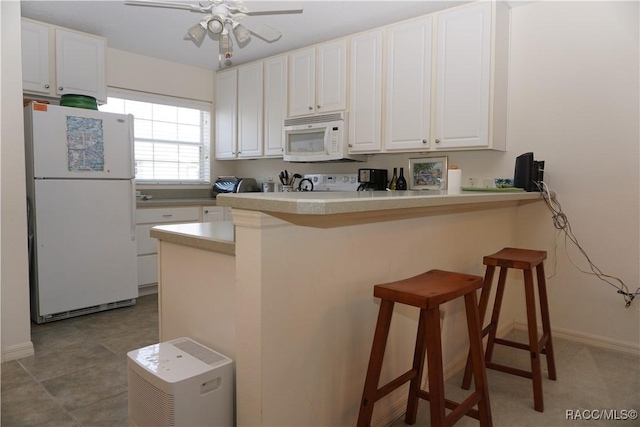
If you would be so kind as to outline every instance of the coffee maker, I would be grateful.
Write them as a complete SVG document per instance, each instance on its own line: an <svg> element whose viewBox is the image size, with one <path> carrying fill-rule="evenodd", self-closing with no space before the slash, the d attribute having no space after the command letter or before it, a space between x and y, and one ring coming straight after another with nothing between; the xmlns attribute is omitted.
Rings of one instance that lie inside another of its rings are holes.
<svg viewBox="0 0 640 427"><path fill-rule="evenodd" d="M386 190L387 185L387 181L388 171L385 169L358 169L358 181L360 184L357 191L382 191Z"/></svg>

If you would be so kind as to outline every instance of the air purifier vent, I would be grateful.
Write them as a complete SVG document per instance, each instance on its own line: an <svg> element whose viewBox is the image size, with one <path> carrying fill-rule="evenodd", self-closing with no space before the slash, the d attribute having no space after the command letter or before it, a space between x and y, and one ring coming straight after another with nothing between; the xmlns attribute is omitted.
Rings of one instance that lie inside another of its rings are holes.
<svg viewBox="0 0 640 427"><path fill-rule="evenodd" d="M217 365L221 362L226 362L228 359L220 354L212 351L205 347L200 345L192 340L188 339L178 339L170 341L172 345L199 360L211 366Z"/></svg>
<svg viewBox="0 0 640 427"><path fill-rule="evenodd" d="M174 396L165 393L148 382L132 370L128 370L128 390L129 400L135 395L136 405L129 405L129 415L130 419L137 420L141 425L156 426L175 426L174 407Z"/></svg>

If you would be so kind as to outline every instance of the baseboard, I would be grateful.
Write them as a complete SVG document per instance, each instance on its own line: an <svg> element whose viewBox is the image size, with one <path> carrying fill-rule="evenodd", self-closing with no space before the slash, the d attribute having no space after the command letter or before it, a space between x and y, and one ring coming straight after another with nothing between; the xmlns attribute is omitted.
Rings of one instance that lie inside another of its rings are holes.
<svg viewBox="0 0 640 427"><path fill-rule="evenodd" d="M13 345L8 347L2 351L2 363L6 362L19 359L30 356L34 355L34 347L32 342L29 341L24 343Z"/></svg>
<svg viewBox="0 0 640 427"><path fill-rule="evenodd" d="M637 355L640 353L640 346L626 342L595 335L583 333L561 328L552 327L552 336L598 347L610 349L626 353ZM514 322L516 328L514 329L526 331L527 329L527 324L523 322Z"/></svg>
<svg viewBox="0 0 640 427"><path fill-rule="evenodd" d="M147 285L143 285L138 287L138 296L140 297L148 295L157 294L158 292L158 285L156 284L151 284Z"/></svg>

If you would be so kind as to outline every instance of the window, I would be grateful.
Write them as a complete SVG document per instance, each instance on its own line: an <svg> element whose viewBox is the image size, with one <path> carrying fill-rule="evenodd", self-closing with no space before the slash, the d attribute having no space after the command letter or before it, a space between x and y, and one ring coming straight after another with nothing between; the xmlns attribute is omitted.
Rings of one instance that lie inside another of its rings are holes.
<svg viewBox="0 0 640 427"><path fill-rule="evenodd" d="M134 118L134 130L135 172L136 182L144 184L200 184L210 183L210 146L211 142L210 131L211 104L207 103L120 90L110 90L107 104L99 106L100 111L124 114L132 114Z"/></svg>

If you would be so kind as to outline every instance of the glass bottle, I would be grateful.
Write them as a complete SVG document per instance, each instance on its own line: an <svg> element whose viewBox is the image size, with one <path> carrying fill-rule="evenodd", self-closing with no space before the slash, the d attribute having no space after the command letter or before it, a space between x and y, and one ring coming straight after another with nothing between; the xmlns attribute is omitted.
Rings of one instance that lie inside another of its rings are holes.
<svg viewBox="0 0 640 427"><path fill-rule="evenodd" d="M407 184L406 180L404 176L403 168L401 166L400 170L400 174L398 178L397 177L396 188L398 190L407 190Z"/></svg>
<svg viewBox="0 0 640 427"><path fill-rule="evenodd" d="M391 190L396 190L397 184L397 168L393 168L393 173L391 181L390 180L388 189Z"/></svg>

